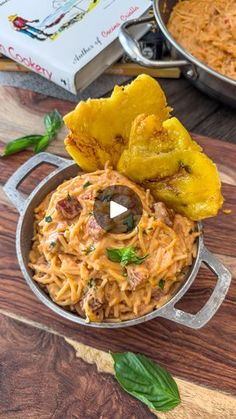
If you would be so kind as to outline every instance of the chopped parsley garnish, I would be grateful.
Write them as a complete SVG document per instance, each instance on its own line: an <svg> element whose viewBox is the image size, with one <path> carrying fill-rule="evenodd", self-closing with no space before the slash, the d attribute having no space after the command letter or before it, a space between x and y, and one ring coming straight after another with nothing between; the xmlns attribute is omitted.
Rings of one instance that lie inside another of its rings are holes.
<svg viewBox="0 0 236 419"><path fill-rule="evenodd" d="M52 222L52 217L50 216L46 216L45 219L46 222L48 223Z"/></svg>
<svg viewBox="0 0 236 419"><path fill-rule="evenodd" d="M113 195L111 192L109 195L109 193L105 195L100 198L100 201L105 202L110 202L112 199Z"/></svg>
<svg viewBox="0 0 236 419"><path fill-rule="evenodd" d="M96 282L94 278L90 278L88 282L88 287L91 288L95 286Z"/></svg>
<svg viewBox="0 0 236 419"><path fill-rule="evenodd" d="M117 248L107 248L106 251L108 259L114 262L116 262L120 263L122 267L123 267L130 264L138 264L136 265L143 263L145 259L149 256L148 254L142 257L137 256L135 252L135 249L131 246L127 246L129 247Z"/></svg>
<svg viewBox="0 0 236 419"><path fill-rule="evenodd" d="M50 248L52 248L56 246L56 242L55 241L51 241L49 245Z"/></svg>
<svg viewBox="0 0 236 419"><path fill-rule="evenodd" d="M159 289L160 287L163 291L165 284L165 280L164 279L160 279L159 284Z"/></svg>
<svg viewBox="0 0 236 419"><path fill-rule="evenodd" d="M85 189L92 184L90 181L87 181L87 182L83 184L83 189Z"/></svg>
<svg viewBox="0 0 236 419"><path fill-rule="evenodd" d="M83 251L85 254L86 255L90 254L91 252L95 250L95 246L94 245L90 245L89 247L83 250Z"/></svg>
<svg viewBox="0 0 236 419"><path fill-rule="evenodd" d="M125 220L123 222L124 225L127 225L127 232L132 231L134 229L135 225L133 214L129 214Z"/></svg>
<svg viewBox="0 0 236 419"><path fill-rule="evenodd" d="M154 229L153 227L150 227L146 230L150 231Z"/></svg>
<svg viewBox="0 0 236 419"><path fill-rule="evenodd" d="M72 198L69 192L68 192L67 196L67 200L70 201L72 200Z"/></svg>

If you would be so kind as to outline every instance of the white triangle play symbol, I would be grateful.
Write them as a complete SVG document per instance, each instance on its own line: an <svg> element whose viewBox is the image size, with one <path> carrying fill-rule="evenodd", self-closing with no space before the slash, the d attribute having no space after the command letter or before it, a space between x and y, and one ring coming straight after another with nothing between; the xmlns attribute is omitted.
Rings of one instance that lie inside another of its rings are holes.
<svg viewBox="0 0 236 419"><path fill-rule="evenodd" d="M110 218L112 219L126 212L128 209L122 205L117 203L116 202L111 200L110 203Z"/></svg>

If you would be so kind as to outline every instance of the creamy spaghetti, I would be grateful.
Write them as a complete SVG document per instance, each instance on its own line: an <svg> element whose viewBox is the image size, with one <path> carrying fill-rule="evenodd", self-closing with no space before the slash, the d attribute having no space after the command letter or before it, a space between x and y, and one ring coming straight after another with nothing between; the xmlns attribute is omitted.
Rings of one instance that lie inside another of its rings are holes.
<svg viewBox="0 0 236 419"><path fill-rule="evenodd" d="M82 175L66 181L49 194L35 210L35 218L33 242L29 257L29 266L33 271L33 278L50 296L55 303L77 313L89 321L103 321L114 322L126 320L141 316L164 304L183 279L196 254L195 240L198 234L192 221L167 209L162 203L155 203L150 193L107 166L105 169ZM94 200L99 191L113 185L123 185L132 189L140 198L143 208L143 213L138 225L131 231L119 234L112 234L104 231L97 223L93 213ZM122 263L110 259L108 251L128 249L132 249L132 253L135 257Z"/></svg>
<svg viewBox="0 0 236 419"><path fill-rule="evenodd" d="M186 50L213 69L220 73L233 79L236 79L236 0L182 0L177 3L172 12L167 26L170 32L173 36Z"/></svg>

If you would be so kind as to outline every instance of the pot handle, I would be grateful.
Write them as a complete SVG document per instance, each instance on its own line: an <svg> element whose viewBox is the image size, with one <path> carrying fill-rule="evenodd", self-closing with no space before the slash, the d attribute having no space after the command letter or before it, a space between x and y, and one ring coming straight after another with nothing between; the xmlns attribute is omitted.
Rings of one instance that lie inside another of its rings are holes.
<svg viewBox="0 0 236 419"><path fill-rule="evenodd" d="M194 329L198 329L204 326L213 316L219 308L223 301L228 291L231 282L232 276L226 267L204 246L202 250L200 258L200 262L203 262L217 277L217 282L215 287L209 299L202 309L196 314L191 314L175 308L174 306L179 299L175 300L174 303L167 304L166 309L165 306L159 316L176 322L183 325Z"/></svg>
<svg viewBox="0 0 236 419"><path fill-rule="evenodd" d="M143 18L135 19L127 21L128 22L123 23L119 31L119 40L121 44L125 51L133 61L143 66L157 68L161 69L166 68L180 67L187 66L192 66L187 60L169 60L165 61L157 60L150 60L143 56L139 44L130 34L127 29L132 26L146 23L154 20L154 17L145 17Z"/></svg>
<svg viewBox="0 0 236 419"><path fill-rule="evenodd" d="M57 167L57 168L54 172L58 171L62 168L66 167L72 164L72 161L46 152L41 152L31 158L25 163L21 166L18 169L9 179L6 183L3 188L6 194L10 200L14 205L20 213L24 210L26 199L17 189L19 185L27 176L29 174L40 165L43 163L49 163Z"/></svg>

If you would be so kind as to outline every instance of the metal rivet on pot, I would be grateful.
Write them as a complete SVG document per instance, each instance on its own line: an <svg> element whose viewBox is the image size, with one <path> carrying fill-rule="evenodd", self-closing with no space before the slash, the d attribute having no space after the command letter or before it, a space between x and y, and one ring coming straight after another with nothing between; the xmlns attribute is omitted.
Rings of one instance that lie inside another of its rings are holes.
<svg viewBox="0 0 236 419"><path fill-rule="evenodd" d="M194 76L194 72L192 68L191 68L187 70L186 75L188 78L193 78Z"/></svg>

